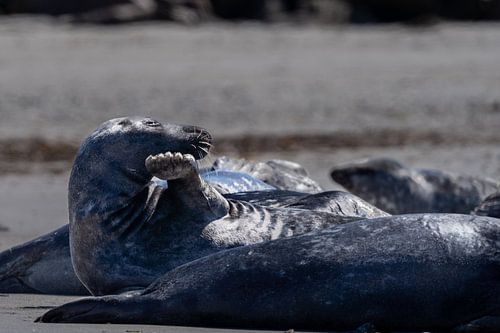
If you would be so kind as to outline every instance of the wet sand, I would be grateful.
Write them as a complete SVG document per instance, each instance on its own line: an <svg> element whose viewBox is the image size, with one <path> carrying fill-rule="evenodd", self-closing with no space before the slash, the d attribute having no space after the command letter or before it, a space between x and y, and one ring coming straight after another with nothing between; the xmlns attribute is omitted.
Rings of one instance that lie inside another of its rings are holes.
<svg viewBox="0 0 500 333"><path fill-rule="evenodd" d="M221 143L218 153L257 159L283 158L301 163L326 190L340 188L329 179L328 173L333 165L364 157L387 156L416 167L429 167L500 179L500 96L498 92L500 81L500 25L490 24L476 25L448 24L416 29L396 26L376 27L292 27L284 25L212 25L189 28L161 23L111 27L75 27L28 19L0 20L0 224L9 230L0 232L0 251L66 224L67 219L66 186L72 155L80 140L103 120L124 115L149 114L161 120L202 125L210 130ZM75 298L50 296L0 295L0 332L213 332L207 329L108 325L44 325L31 322L45 310Z"/></svg>

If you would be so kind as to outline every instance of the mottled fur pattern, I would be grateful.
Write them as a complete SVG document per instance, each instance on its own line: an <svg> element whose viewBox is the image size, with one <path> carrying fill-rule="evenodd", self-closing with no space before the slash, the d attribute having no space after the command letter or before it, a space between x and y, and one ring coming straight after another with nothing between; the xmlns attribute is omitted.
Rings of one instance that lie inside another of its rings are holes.
<svg viewBox="0 0 500 333"><path fill-rule="evenodd" d="M144 291L134 294L83 299L51 310L39 319L43 322L124 323L225 327L263 328L284 330L290 328L307 330L348 331L364 324L373 331L409 331L500 332L500 279L498 273L500 262L499 254L500 220L486 217L448 214L426 214L385 217L349 223L302 235L233 249L202 258L173 269L157 280Z"/></svg>
<svg viewBox="0 0 500 333"><path fill-rule="evenodd" d="M95 295L111 294L144 287L169 270L188 262L224 249L256 243L299 234L347 222L367 216L383 216L388 215L351 196L354 201L347 202L346 206L358 205L358 214L351 217L345 214L357 210L340 210L328 200L329 193L323 194L323 206L298 194L297 207L271 208L243 200L227 199L201 177L193 157L203 157L211 146L208 133L201 129L171 125L162 125L156 121L139 118L126 118L109 121L101 126L84 141L77 155L69 183L70 239L71 254L76 274L85 286ZM162 187L151 181L152 176L167 182L168 186ZM314 205L314 210L307 209L308 205Z"/></svg>
<svg viewBox="0 0 500 333"><path fill-rule="evenodd" d="M392 214L421 213L456 213L469 214L486 196L499 190L500 184L492 180L483 178L456 174L436 170L407 168L395 160L384 158L379 158L353 162L335 167L331 173L333 180L340 184L350 192L362 198L377 207Z"/></svg>

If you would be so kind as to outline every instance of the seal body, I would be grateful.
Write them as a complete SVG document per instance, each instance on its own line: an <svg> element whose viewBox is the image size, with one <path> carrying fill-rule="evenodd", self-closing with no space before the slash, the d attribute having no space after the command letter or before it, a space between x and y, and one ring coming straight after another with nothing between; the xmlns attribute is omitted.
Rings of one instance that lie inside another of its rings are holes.
<svg viewBox="0 0 500 333"><path fill-rule="evenodd" d="M70 295L88 295L89 293L76 276L71 261L69 243L69 229L67 224L65 226L38 238L0 253L0 292L7 293L36 293Z"/></svg>
<svg viewBox="0 0 500 333"><path fill-rule="evenodd" d="M379 208L392 214L421 213L458 213L469 214L486 196L499 190L499 183L492 180L469 176L449 173L437 170L407 168L395 160L383 158L358 161L336 167L331 171L331 176L335 182L339 183L350 192L360 197Z"/></svg>
<svg viewBox="0 0 500 333"><path fill-rule="evenodd" d="M69 186L69 212L71 224L71 243L68 239L70 233L67 225L47 235L0 254L3 269L0 272L0 291L61 294L88 294L79 281L96 294L118 293L130 289L143 288L166 271L189 261L224 249L302 233L358 218L384 216L388 214L350 194L339 192L327 192L311 195L293 191L267 190L270 186L248 175L232 171L213 171L217 176L213 178L198 174L191 155L161 156L158 168L151 173L144 164L146 154L171 149L203 157L210 147L210 136L205 130L191 126L163 125L151 119L136 117L111 120L102 125L84 141L75 160ZM257 191L221 195L209 182L216 185L230 185L234 191L241 187L233 185L247 183L246 189L261 189ZM78 278L74 273L71 263L75 266Z"/></svg>
<svg viewBox="0 0 500 333"><path fill-rule="evenodd" d="M261 191L276 190L276 187L267 184L260 180L245 173L232 171L220 170L216 170L214 171L209 171L201 174L201 176L215 188L216 188L218 192L223 194L227 193L231 193L255 191Z"/></svg>
<svg viewBox="0 0 500 333"><path fill-rule="evenodd" d="M500 220L486 217L449 214L427 214L395 216L353 222L302 235L224 251L183 265L167 273L142 292L125 296L110 296L85 299L67 304L50 311L41 317L42 322L139 323L174 325L287 329L347 331L369 322L379 331L441 331L470 332L474 329L483 332L497 332L500 328L500 299L499 253Z"/></svg>
<svg viewBox="0 0 500 333"><path fill-rule="evenodd" d="M260 180L269 185L277 189L307 193L317 193L322 191L321 187L317 182L310 178L306 170L299 164L294 162L283 160L271 160L263 162L253 162L242 159L229 158L224 156L215 160L212 166L212 170L217 171L225 171L242 172Z"/></svg>
<svg viewBox="0 0 500 333"><path fill-rule="evenodd" d="M75 273L72 265L69 244L69 225L65 225L57 230L31 241L0 253L0 292L9 293L32 293L74 295L89 295L88 291L79 280ZM289 191L273 190L271 191L256 191L227 194L223 196L229 200L244 201L254 205L276 208L284 208L289 207L328 212L344 216L375 217L389 215L358 198L346 192L326 192L313 195ZM166 185L164 181L155 181L153 186L162 188ZM260 223L256 220L249 223Z"/></svg>
<svg viewBox="0 0 500 333"><path fill-rule="evenodd" d="M77 154L69 183L70 248L73 265L80 281L95 295L112 294L145 287L167 271L188 262L224 249L300 234L361 218L325 211L290 207L282 208L271 208L241 200L227 199L200 176L194 156L203 157L210 145L208 132L195 128L161 124L150 119L134 118L122 118L106 122L92 133L82 144ZM151 181L153 177L167 182L168 186L158 186L158 181Z"/></svg>

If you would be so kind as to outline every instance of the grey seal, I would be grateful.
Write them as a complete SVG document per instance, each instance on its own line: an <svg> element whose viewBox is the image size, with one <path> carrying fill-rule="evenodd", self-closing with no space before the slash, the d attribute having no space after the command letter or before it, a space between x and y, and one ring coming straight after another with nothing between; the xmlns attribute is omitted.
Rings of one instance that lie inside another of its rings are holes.
<svg viewBox="0 0 500 333"><path fill-rule="evenodd" d="M266 183L246 173L233 171L221 170L216 170L212 171L204 171L201 175L204 179L217 189L218 192L223 194L230 193L257 191L261 191L276 190L277 188Z"/></svg>
<svg viewBox="0 0 500 333"><path fill-rule="evenodd" d="M301 192L304 193L318 193L324 190L317 182L310 178L306 169L299 164L291 161L274 159L262 162L249 161L245 159L231 158L224 156L216 159L212 165L211 170L216 171L227 171L242 172L250 175L277 189Z"/></svg>
<svg viewBox="0 0 500 333"><path fill-rule="evenodd" d="M485 198L483 202L474 209L474 214L484 216L488 216L498 218L500 218L500 192L497 192L490 195L486 198Z"/></svg>
<svg viewBox="0 0 500 333"><path fill-rule="evenodd" d="M88 291L79 280L74 271L71 260L69 242L69 224L38 238L0 253L0 292L7 293L32 293L74 295L89 295ZM345 192L328 192L312 195L289 191L255 191L239 193L227 194L223 195L229 199L248 201L248 202L269 207L292 207L332 212L349 216L385 216L384 212Z"/></svg>
<svg viewBox="0 0 500 333"><path fill-rule="evenodd" d="M392 214L419 213L460 213L469 214L488 195L500 190L500 184L493 180L429 169L416 169L407 167L392 159L386 158L376 158L363 160L338 166L331 171L331 177L350 192L360 197L379 208Z"/></svg>
<svg viewBox="0 0 500 333"><path fill-rule="evenodd" d="M323 211L288 207L284 208L271 208L241 200L227 199L201 177L193 155L199 154L198 146L203 145L205 153L210 146L208 134L190 127L178 127L140 118L123 118L106 122L84 140L77 153L68 186L69 191L70 247L73 266L79 279L93 295L112 294L145 287L167 271L188 262L224 249L272 240L277 238L291 236L365 217L388 215L376 208L353 216ZM167 182L168 186L159 186L151 180L153 176Z"/></svg>
<svg viewBox="0 0 500 333"><path fill-rule="evenodd" d="M90 295L86 289L77 278L74 272L71 260L69 246L69 233L68 224L58 229L24 244L15 247L0 253L0 292L9 293L35 293L52 294L75 295Z"/></svg>
<svg viewBox="0 0 500 333"><path fill-rule="evenodd" d="M43 322L122 323L284 329L347 331L368 323L379 331L415 331L498 332L500 328L500 299L499 253L500 220L486 217L452 214L419 214L387 217L353 222L298 236L228 250L191 262L170 271L141 292L124 295L82 299L51 310L38 319Z"/></svg>
<svg viewBox="0 0 500 333"><path fill-rule="evenodd" d="M110 285L114 278L120 280L120 286L140 287L146 285L153 277L167 269L202 255L227 248L283 235L269 232L279 221L272 221L261 229L263 222L261 213L268 214L260 207L281 208L292 208L301 216L307 216L307 210L330 213L327 217L335 222L345 221L335 216L370 217L388 215L351 194L338 192L327 192L310 195L298 192L273 190L226 194L220 197L220 205L227 205L227 199L249 209L253 219L244 219L238 222L248 224L247 236L231 229L227 234L228 239L214 238L214 242L203 239L201 229L210 225L204 218L212 216L196 206L196 190L190 189L191 179L207 188L209 195L219 196L213 188L195 174L183 180L167 181L156 178L149 173L142 175L138 183L137 168L126 163L129 159L143 168L144 163L133 160L142 154L133 151L134 146L137 150L162 148L193 149L192 153L201 158L211 147L209 133L196 127L172 125L162 125L152 119L136 117L111 120L98 128L82 145L83 149L92 148L85 163L76 160L73 169L73 176L79 173L83 175L85 183L74 177L70 189L70 201L72 195L78 199L87 198L88 202L79 210L70 205L70 218L76 219L90 212L98 215L100 209L105 212L113 202L123 200L123 210L114 211L110 217L115 223L135 218L133 227L146 229L132 238L140 244L154 221L159 221L159 226L153 224L152 229L159 227L162 232L169 232L152 247L165 245L165 260L157 274L154 267L146 277L128 279L127 274L134 274L136 266L127 273L127 262L116 275L111 271ZM65 294L87 294L74 272L71 262L68 226L63 226L55 232L1 253L0 258L0 292L19 292ZM299 224L306 220L305 227L289 225L294 228L291 234L304 232L312 228L321 228L323 224L303 218L293 222ZM81 231L74 242L88 244L98 229ZM127 231L112 230L108 236L116 236L119 242ZM113 255L120 255L120 250L102 258L113 261ZM149 135L160 136L161 145L148 137ZM194 173L193 158L188 157L190 168ZM121 136L128 137L129 142L122 142L116 137ZM222 176L214 184L228 183ZM148 253L138 247L136 254ZM182 206L182 200L188 200L187 206ZM101 293L116 292L106 289ZM206 205L205 198L201 198L201 203ZM60 283L61 275L66 278ZM182 187L182 181L189 185ZM103 142L110 144L105 148Z"/></svg>

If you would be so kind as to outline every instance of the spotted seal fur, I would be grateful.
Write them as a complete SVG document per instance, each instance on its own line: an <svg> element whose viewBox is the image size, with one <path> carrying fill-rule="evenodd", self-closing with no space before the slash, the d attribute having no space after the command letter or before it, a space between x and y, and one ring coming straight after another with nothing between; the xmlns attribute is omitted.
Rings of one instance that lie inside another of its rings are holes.
<svg viewBox="0 0 500 333"><path fill-rule="evenodd" d="M39 320L43 322L149 324L274 329L284 330L290 328L307 330L342 331L352 330L364 324L373 331L394 332L421 331L467 333L500 331L500 298L499 254L500 220L486 217L450 214L426 214L393 216L353 222L298 236L223 251L186 264L171 270L143 291L133 294L82 299L48 311Z"/></svg>
<svg viewBox="0 0 500 333"><path fill-rule="evenodd" d="M446 172L438 170L409 168L392 159L386 158L375 158L349 163L335 167L331 172L331 176L335 182L339 183L350 192L360 197L379 208L392 214L421 213L456 213L469 214L484 199L490 194L500 190L500 183L493 180L477 177Z"/></svg>

